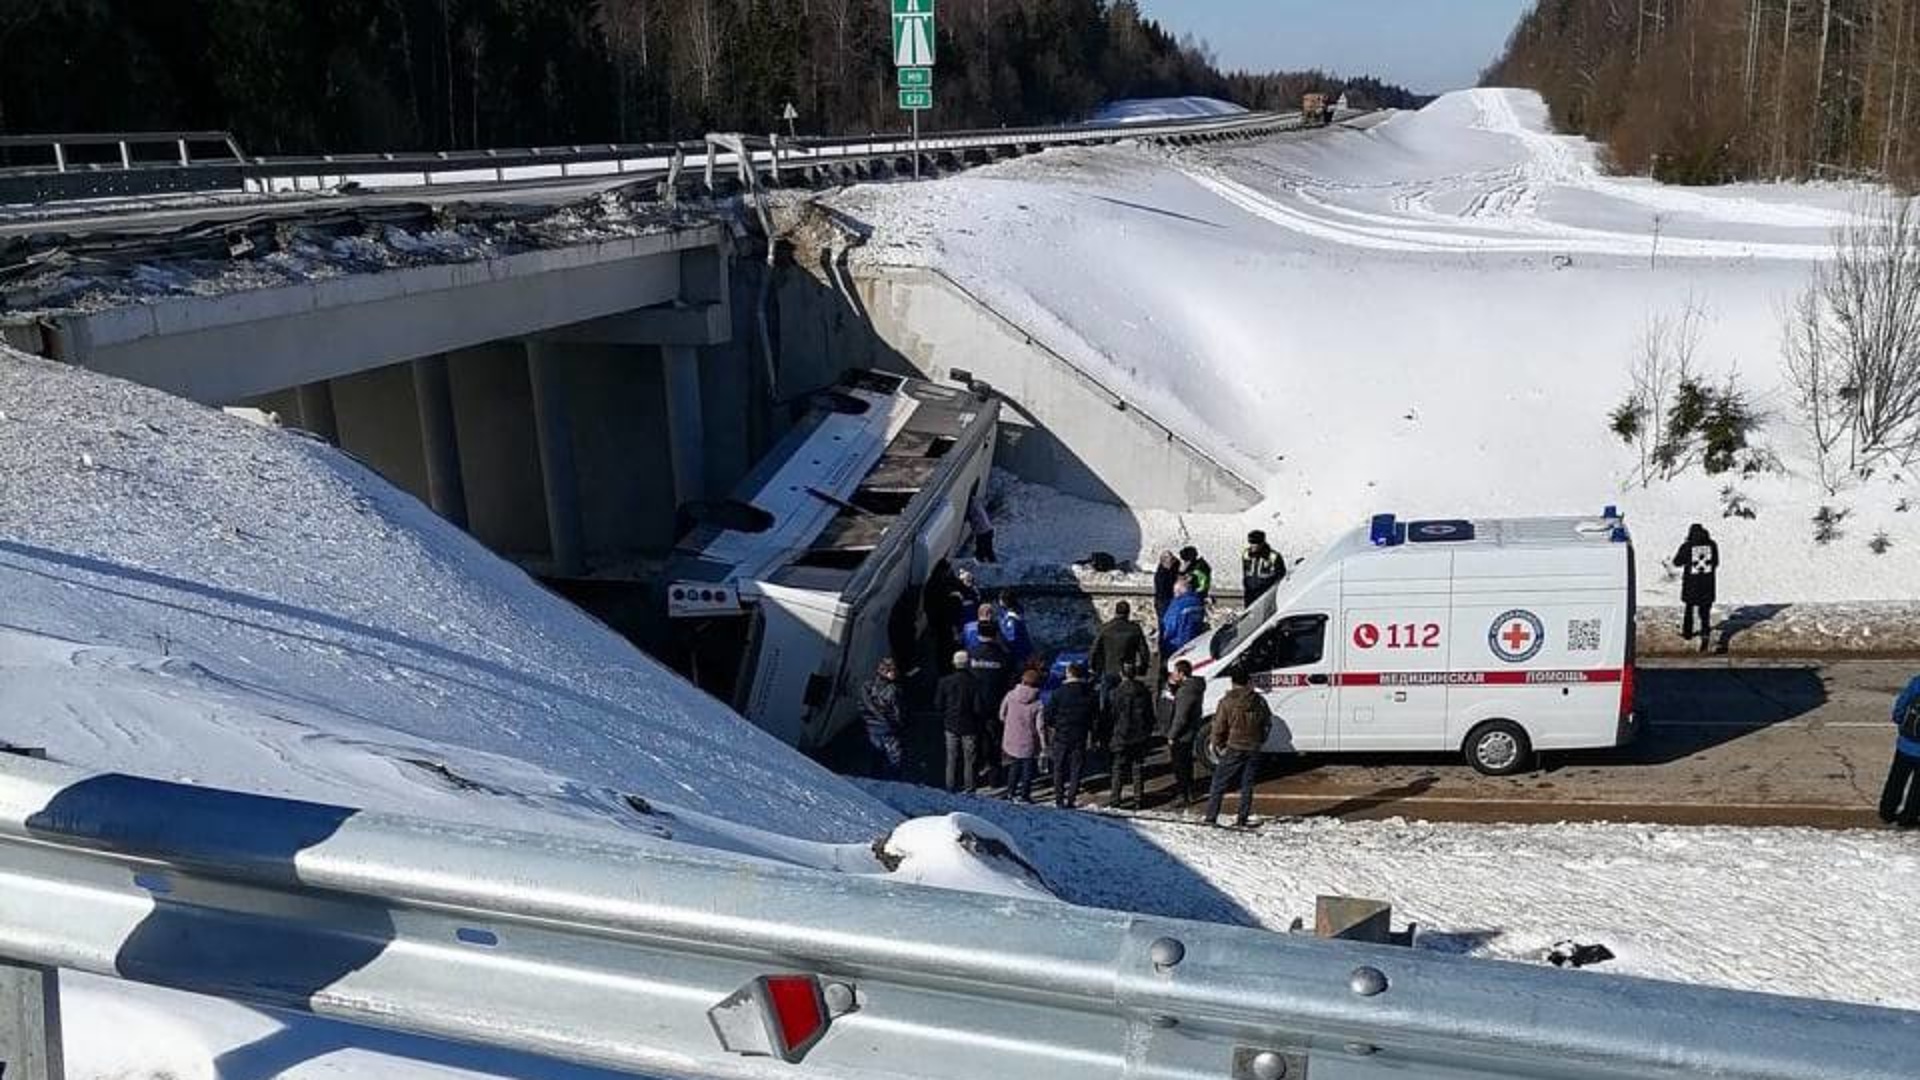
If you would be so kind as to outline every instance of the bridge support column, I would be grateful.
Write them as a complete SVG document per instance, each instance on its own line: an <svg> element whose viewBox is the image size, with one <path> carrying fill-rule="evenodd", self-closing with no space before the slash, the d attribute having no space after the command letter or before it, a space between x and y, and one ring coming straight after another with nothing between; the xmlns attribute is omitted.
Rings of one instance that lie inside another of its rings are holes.
<svg viewBox="0 0 1920 1080"><path fill-rule="evenodd" d="M435 355L412 361L411 368L427 476L430 505L437 514L463 530L468 527L468 511L460 460L448 361L444 355Z"/></svg>
<svg viewBox="0 0 1920 1080"><path fill-rule="evenodd" d="M575 577L585 572L580 503L571 422L553 344L530 340L525 344L534 420L542 474L554 575Z"/></svg>
<svg viewBox="0 0 1920 1080"><path fill-rule="evenodd" d="M49 968L0 962L0 1063L8 1080L61 1080L64 1073L57 970Z"/></svg>
<svg viewBox="0 0 1920 1080"><path fill-rule="evenodd" d="M664 364L666 407L672 471L676 504L681 505L704 497L705 485L705 442L698 349L683 345L665 345L661 350Z"/></svg>
<svg viewBox="0 0 1920 1080"><path fill-rule="evenodd" d="M305 430L335 445L339 444L338 424L330 380L322 380L297 386L296 395L301 427Z"/></svg>

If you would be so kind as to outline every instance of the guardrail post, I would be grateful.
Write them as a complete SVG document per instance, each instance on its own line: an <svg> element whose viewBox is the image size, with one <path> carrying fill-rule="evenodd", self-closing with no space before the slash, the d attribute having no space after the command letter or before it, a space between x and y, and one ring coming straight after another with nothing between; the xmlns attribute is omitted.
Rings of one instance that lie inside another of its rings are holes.
<svg viewBox="0 0 1920 1080"><path fill-rule="evenodd" d="M58 988L58 974L54 969L0 961L0 1075L7 1080L64 1080Z"/></svg>
<svg viewBox="0 0 1920 1080"><path fill-rule="evenodd" d="M123 169L131 170L132 164L129 142L121 140L118 145Z"/></svg>
<svg viewBox="0 0 1920 1080"><path fill-rule="evenodd" d="M188 167L191 163L187 139L181 138L176 141L179 160L180 167Z"/></svg>
<svg viewBox="0 0 1920 1080"><path fill-rule="evenodd" d="M55 158L56 167L57 171L63 173L67 171L67 163L63 145L55 141L52 146Z"/></svg>

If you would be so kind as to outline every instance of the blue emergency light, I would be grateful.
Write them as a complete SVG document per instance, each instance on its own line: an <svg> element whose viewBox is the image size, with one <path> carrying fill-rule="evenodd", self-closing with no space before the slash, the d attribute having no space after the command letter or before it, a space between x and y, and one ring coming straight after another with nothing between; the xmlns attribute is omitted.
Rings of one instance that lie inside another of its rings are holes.
<svg viewBox="0 0 1920 1080"><path fill-rule="evenodd" d="M1397 546L1404 542L1405 532L1393 514L1377 514L1371 519L1370 540L1375 547L1388 547Z"/></svg>

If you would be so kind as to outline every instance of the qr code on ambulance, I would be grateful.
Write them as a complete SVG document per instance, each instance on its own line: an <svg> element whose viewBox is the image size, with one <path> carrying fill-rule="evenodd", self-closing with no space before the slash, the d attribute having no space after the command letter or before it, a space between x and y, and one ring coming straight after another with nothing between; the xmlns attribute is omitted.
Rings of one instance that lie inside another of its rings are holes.
<svg viewBox="0 0 1920 1080"><path fill-rule="evenodd" d="M1567 635L1569 652L1592 652L1599 651L1601 647L1602 619L1576 619L1569 621Z"/></svg>

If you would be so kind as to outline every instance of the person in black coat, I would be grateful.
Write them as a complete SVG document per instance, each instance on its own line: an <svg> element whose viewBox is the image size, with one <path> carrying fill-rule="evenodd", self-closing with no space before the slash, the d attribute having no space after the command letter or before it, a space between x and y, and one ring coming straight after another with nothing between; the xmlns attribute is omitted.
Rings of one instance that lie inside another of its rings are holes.
<svg viewBox="0 0 1920 1080"><path fill-rule="evenodd" d="M1151 652L1144 631L1132 618L1131 604L1123 599L1116 604L1114 617L1101 625L1089 653L1089 666L1096 680L1096 691L1102 712L1108 708L1109 697L1127 670L1138 667L1144 670L1151 664Z"/></svg>
<svg viewBox="0 0 1920 1080"><path fill-rule="evenodd" d="M1154 616L1156 623L1165 613L1173 598L1175 583L1180 575L1180 563L1178 558L1173 552L1161 552L1154 574L1154 589L1155 605Z"/></svg>
<svg viewBox="0 0 1920 1080"><path fill-rule="evenodd" d="M978 623L977 642L968 650L969 668L975 678L982 701L987 706L982 727L983 743L978 761L984 768L988 785L992 788L1000 783L1000 755L998 751L1002 735L999 719L999 704L1011 686L1017 673L1010 651L1000 639L998 624L989 618Z"/></svg>
<svg viewBox="0 0 1920 1080"><path fill-rule="evenodd" d="M950 657L954 670L940 680L935 692L935 705L941 716L945 734L945 773L947 790L973 792L977 787L977 768L979 744L988 707L977 679L969 667L969 655L962 650Z"/></svg>
<svg viewBox="0 0 1920 1080"><path fill-rule="evenodd" d="M1191 805L1196 795L1193 775L1195 740L1204 720L1205 678L1194 674L1190 661L1182 660L1176 663L1168 679L1173 691L1173 700L1166 735L1176 796L1181 805Z"/></svg>
<svg viewBox="0 0 1920 1080"><path fill-rule="evenodd" d="M1716 599L1716 580L1720 562L1719 547L1702 524L1691 525L1686 541L1676 551L1672 565L1682 570L1683 638L1692 639L1696 614L1700 625L1700 652L1707 652L1710 646L1712 623L1711 609Z"/></svg>
<svg viewBox="0 0 1920 1080"><path fill-rule="evenodd" d="M1134 788L1133 807L1137 809L1144 804L1145 764L1153 738L1155 723L1153 692L1142 680L1143 670L1137 667L1128 669L1124 679L1111 695L1111 733L1108 745L1112 754L1113 772L1110 806L1118 806L1130 780Z"/></svg>
<svg viewBox="0 0 1920 1080"><path fill-rule="evenodd" d="M1054 776L1056 806L1063 808L1076 806L1088 742L1094 728L1099 706L1083 665L1074 662L1068 666L1065 682L1054 690L1043 711L1042 722L1047 734Z"/></svg>

